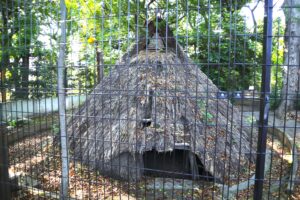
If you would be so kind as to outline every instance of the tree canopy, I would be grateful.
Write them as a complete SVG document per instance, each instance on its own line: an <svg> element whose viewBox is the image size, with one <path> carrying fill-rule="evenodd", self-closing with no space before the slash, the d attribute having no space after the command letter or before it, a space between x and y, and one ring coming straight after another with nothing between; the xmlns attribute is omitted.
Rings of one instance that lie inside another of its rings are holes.
<svg viewBox="0 0 300 200"><path fill-rule="evenodd" d="M126 1L120 0L113 1L109 0L66 0L67 14L67 57L65 74L67 78L65 84L68 93L89 92L97 82L97 68L100 62L97 58L97 52L103 55L102 65L106 75L121 56L132 44L149 37L148 22L158 17L162 18L174 31L172 34L183 47L186 53L217 86L220 90L245 90L252 84L259 90L261 78L262 54L262 25L261 21L253 31L249 29L240 11L249 1L189 0L191 1L175 0L162 1L158 0L130 0ZM6 94L11 99L21 99L55 96L56 84L56 64L59 39L59 4L58 0L46 1L40 1L30 0L22 2L16 0L8 1L1 0L1 28L2 47L0 51L1 57L1 87L2 101L5 101ZM274 62L282 62L283 42L278 40L276 44L280 46L277 52L273 57ZM273 73L281 74L274 69Z"/></svg>

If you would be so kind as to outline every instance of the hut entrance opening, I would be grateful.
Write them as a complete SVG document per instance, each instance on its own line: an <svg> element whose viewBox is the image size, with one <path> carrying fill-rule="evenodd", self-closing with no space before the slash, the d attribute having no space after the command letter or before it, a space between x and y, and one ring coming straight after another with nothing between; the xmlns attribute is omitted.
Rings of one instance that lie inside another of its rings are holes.
<svg viewBox="0 0 300 200"><path fill-rule="evenodd" d="M189 179L197 179L209 181L213 180L213 176L205 170L204 166L198 157L188 149L177 148L172 151L159 152L154 149L150 151L143 152L144 174L145 176L160 177L170 178Z"/></svg>

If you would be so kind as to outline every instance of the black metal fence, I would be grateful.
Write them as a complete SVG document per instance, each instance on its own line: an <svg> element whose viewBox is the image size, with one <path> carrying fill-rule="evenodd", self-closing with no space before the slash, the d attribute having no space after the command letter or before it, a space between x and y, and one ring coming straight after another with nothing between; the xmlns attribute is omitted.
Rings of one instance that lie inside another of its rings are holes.
<svg viewBox="0 0 300 200"><path fill-rule="evenodd" d="M299 120L298 113L299 66L298 33L300 26L297 20L299 3L292 1L217 1L207 0L187 1L169 0L165 1L153 0L149 1L95 0L38 1L0 0L1 65L0 144L0 199L296 199L300 198L298 175Z"/></svg>

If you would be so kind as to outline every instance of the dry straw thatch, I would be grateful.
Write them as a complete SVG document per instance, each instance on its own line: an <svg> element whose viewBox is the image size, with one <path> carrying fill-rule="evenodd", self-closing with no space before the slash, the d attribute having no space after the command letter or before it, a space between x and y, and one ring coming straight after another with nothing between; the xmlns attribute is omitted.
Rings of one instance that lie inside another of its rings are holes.
<svg viewBox="0 0 300 200"><path fill-rule="evenodd" d="M124 179L140 179L143 174L143 152L150 151L154 149L159 152L165 152L174 150L178 144L185 145L198 157L208 172L221 182L236 177L238 172L244 168L248 168L250 163L254 161L254 148L249 129L241 126L241 112L226 99L217 99L218 88L212 82L185 54L174 38L169 38L168 42L160 38L161 32L157 34L149 34L152 38L148 44L142 41L135 45L122 58L102 81L94 89L85 102L71 119L68 124L68 131L70 147L75 158L105 174Z"/></svg>

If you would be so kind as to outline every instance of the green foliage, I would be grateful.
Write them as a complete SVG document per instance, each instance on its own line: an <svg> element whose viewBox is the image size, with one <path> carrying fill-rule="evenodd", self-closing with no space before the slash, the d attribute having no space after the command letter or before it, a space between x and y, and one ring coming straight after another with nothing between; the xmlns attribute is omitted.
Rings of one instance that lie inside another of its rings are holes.
<svg viewBox="0 0 300 200"><path fill-rule="evenodd" d="M58 135L60 130L59 127L59 125L55 123L52 125L52 132L56 135Z"/></svg>
<svg viewBox="0 0 300 200"><path fill-rule="evenodd" d="M237 28L233 27L236 22L240 23L239 29L239 33L243 33L244 27L244 21L234 8L240 8L246 3L241 1L236 5L229 7L229 2L224 3L225 7L221 10L217 7L209 13L206 7L208 2L206 1L200 1L200 5L206 5L198 11L197 9L198 1L179 1L177 5L176 2L158 1L158 6L162 8L168 7L168 14L164 9L161 14L168 18L168 24L175 30L174 33L179 41L183 46L188 45L194 45L199 55L193 55L192 53L190 57L207 62L218 62L223 58L226 63L228 60L228 53L234 55L234 49L228 51L228 45L232 44L233 39L229 39L228 34L229 31L235 30L235 33L232 32L231 37L238 34ZM153 8L146 10L145 5L145 1L131 1L127 2L121 1L104 1L104 5L100 6L94 1L90 0L85 2L85 8L81 3L77 4L72 1L68 1L70 13L80 19L85 17L89 21L78 22L77 26L81 28L81 38L88 38L89 35L94 35L101 45L101 47L107 58L112 58L111 52L113 49L124 50L135 40L136 33L139 37L143 37L147 34L145 24L147 14L150 21L155 15ZM220 25L220 17L222 17L222 24L224 31L222 35L213 33ZM225 38L220 41L222 55L218 55L218 51L213 51L218 49L219 39L221 37ZM242 42L236 41L236 44L243 44L247 38L241 38ZM208 27L207 21L208 14L210 14L209 19L210 23ZM189 37L188 42L184 39L187 33ZM208 51L217 53L208 56ZM231 15L234 15L235 21L230 20ZM218 7L218 2L211 1L212 5L216 4ZM162 23L158 23L158 27L165 25ZM208 50L208 45L215 47ZM112 17L101 18L103 15ZM208 42L208 35L210 35L209 42ZM228 9L232 11L228 14ZM179 14L177 10L182 10ZM249 50L241 47L245 51ZM79 7L82 9L77 9ZM240 50L236 48L235 50Z"/></svg>
<svg viewBox="0 0 300 200"><path fill-rule="evenodd" d="M280 95L283 82L283 71L282 66L284 62L284 37L282 37L284 34L284 28L282 25L281 19L279 18L278 18L274 20L273 25L273 33L278 37L274 37L273 42L272 60L271 81L271 94L274 98L274 99L271 105L273 105L273 109L275 109L279 106L280 100Z"/></svg>
<svg viewBox="0 0 300 200"><path fill-rule="evenodd" d="M274 90L274 88L271 92L270 97L270 109L272 110L276 110L279 106L281 101L280 94L280 90Z"/></svg>
<svg viewBox="0 0 300 200"><path fill-rule="evenodd" d="M251 125L252 124L256 123L257 120L255 116L247 116L245 119L247 123Z"/></svg>
<svg viewBox="0 0 300 200"><path fill-rule="evenodd" d="M12 121L8 121L8 125L12 127L17 127L17 120L10 120Z"/></svg>
<svg viewBox="0 0 300 200"><path fill-rule="evenodd" d="M199 108L205 122L209 124L213 121L213 117L214 117L212 114L207 111L207 105L206 101L202 100L197 100L197 104Z"/></svg>
<svg viewBox="0 0 300 200"><path fill-rule="evenodd" d="M260 64L262 60L262 38L250 32L246 26L245 21L238 11L229 7L223 7L215 6L209 14L205 11L189 10L189 19L187 24L185 19L178 24L183 28L177 28L177 34L184 36L177 39L186 48L189 55L201 68L220 89L225 90L242 90L247 89L249 85L253 85L259 88L260 84L260 79L261 69ZM258 33L258 35L263 31L261 29Z"/></svg>
<svg viewBox="0 0 300 200"><path fill-rule="evenodd" d="M9 126L14 127L14 128L17 127L21 127L25 125L28 125L31 121L30 119L24 118L20 118L22 119L12 120L11 120L7 122Z"/></svg>
<svg viewBox="0 0 300 200"><path fill-rule="evenodd" d="M109 70L137 39L144 39L149 36L146 24L151 20L156 21L156 26L164 28L167 24L173 29L173 35L183 47L185 51L211 80L222 90L243 90L252 85L259 90L261 82L262 44L262 23L258 22L257 33L248 30L244 20L239 11L248 1L226 1L213 0L167 1L157 0L147 9L146 0L125 1L121 0L66 0L68 22L67 37L66 81L65 88L73 88L72 92L89 92L97 82L96 70L97 66L96 59L96 51L102 52L104 61L104 71L107 75ZM6 32L0 33L7 43L10 63L7 68L7 74L6 83L14 98L19 93L17 89L26 87L30 88L28 98L34 98L54 96L56 92L56 67L59 38L57 33L59 17L58 13L59 7L58 0L37 4L32 1L27 1L14 9L16 10L7 16L9 18L7 27L21 27L17 29L10 29ZM274 50L272 56L272 89L277 90L281 88L282 77L280 65L283 61L283 37L273 41ZM273 32L282 34L284 30L280 23L276 21ZM23 58L28 57L33 60L31 68L24 68ZM155 19L156 14L161 16L166 21L160 22ZM96 38L94 43L87 42L90 37ZM156 7L162 8L157 14ZM14 14L18 8L20 15ZM50 41L46 46L45 41ZM212 117L207 113L207 118ZM14 5L18 5L16 0Z"/></svg>
<svg viewBox="0 0 300 200"><path fill-rule="evenodd" d="M46 1L42 3L37 3L34 1L26 1L22 2L15 0L11 0L8 7L8 1L0 1L0 5L1 9L10 8L9 12L2 12L0 22L2 27L5 27L3 32L0 33L2 38L6 38L5 41L6 52L1 52L1 60L4 64L7 76L4 82L11 93L11 98L20 99L32 98L44 96L53 96L53 92L45 92L46 88L50 88L53 87L53 80L55 80L55 68L53 67L56 62L56 50L54 45L46 47L45 41L52 41L57 38L48 39L52 36L44 30L51 30L52 24L57 18L55 11L58 7L57 1Z"/></svg>

